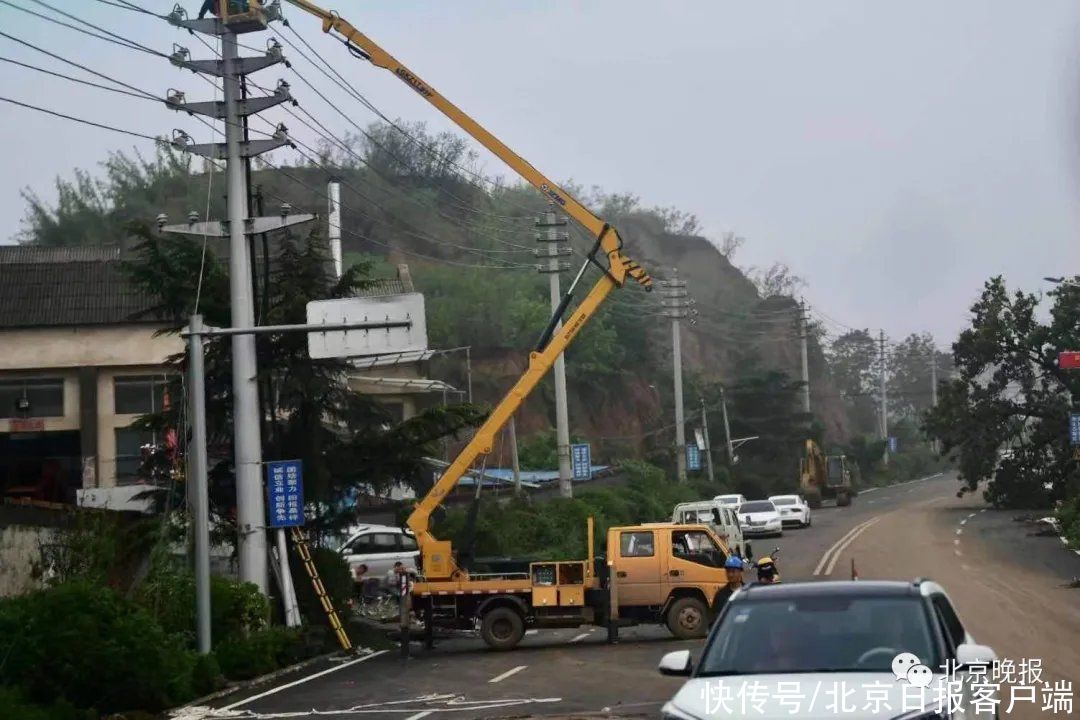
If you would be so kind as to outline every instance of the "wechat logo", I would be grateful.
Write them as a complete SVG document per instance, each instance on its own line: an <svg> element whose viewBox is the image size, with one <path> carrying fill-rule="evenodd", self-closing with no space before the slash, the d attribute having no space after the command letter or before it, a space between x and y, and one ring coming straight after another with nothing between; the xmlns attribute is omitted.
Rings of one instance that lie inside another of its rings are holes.
<svg viewBox="0 0 1080 720"><path fill-rule="evenodd" d="M912 685L925 688L931 684L934 675L928 666L921 664L917 656L908 652L904 652L897 655L893 660L891 666L892 671L897 681L903 680Z"/></svg>

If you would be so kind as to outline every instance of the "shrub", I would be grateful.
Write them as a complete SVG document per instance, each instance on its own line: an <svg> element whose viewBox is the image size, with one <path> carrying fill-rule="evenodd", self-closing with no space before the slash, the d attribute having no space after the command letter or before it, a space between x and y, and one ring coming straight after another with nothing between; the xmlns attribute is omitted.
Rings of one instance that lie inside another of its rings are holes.
<svg viewBox="0 0 1080 720"><path fill-rule="evenodd" d="M16 720L96 720L97 714L93 712L77 710L68 703L60 702L43 705L31 703L19 690L9 687L0 686L0 718Z"/></svg>
<svg viewBox="0 0 1080 720"><path fill-rule="evenodd" d="M136 709L156 711L191 697L191 673L195 658L176 637L168 635L142 608L109 589L77 581L0 602L0 638L5 638L7 656L0 671L0 683L22 688L30 699L40 702L67 701L77 708L109 712Z"/></svg>
<svg viewBox="0 0 1080 720"><path fill-rule="evenodd" d="M268 626L270 615L269 599L261 593L255 584L241 582L227 578L212 576L210 585L211 595L211 633L215 644L221 641L243 637L252 632L264 629Z"/></svg>
<svg viewBox="0 0 1080 720"><path fill-rule="evenodd" d="M1057 518L1061 528L1061 532L1069 542L1071 547L1076 548L1080 548L1080 494L1068 500L1064 501L1056 513Z"/></svg>
<svg viewBox="0 0 1080 720"><path fill-rule="evenodd" d="M246 680L266 674L301 658L303 643L299 630L275 626L256 631L245 637L230 638L219 643L215 651L218 663L225 676L234 680Z"/></svg>
<svg viewBox="0 0 1080 720"><path fill-rule="evenodd" d="M354 591L354 581L346 560L336 551L325 548L310 548L314 564L328 596L339 613L343 612ZM295 590L300 611L307 623L323 625L327 622L325 613L299 557L294 552L290 558Z"/></svg>
<svg viewBox="0 0 1080 720"><path fill-rule="evenodd" d="M196 656L192 671L192 678L191 682L194 693L199 696L210 694L224 685L223 673L214 653Z"/></svg>

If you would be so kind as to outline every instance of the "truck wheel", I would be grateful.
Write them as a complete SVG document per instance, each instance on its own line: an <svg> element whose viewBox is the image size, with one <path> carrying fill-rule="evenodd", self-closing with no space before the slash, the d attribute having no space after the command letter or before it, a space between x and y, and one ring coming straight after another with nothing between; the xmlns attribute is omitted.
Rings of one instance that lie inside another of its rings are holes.
<svg viewBox="0 0 1080 720"><path fill-rule="evenodd" d="M682 639L687 639L705 637L709 628L708 609L700 599L693 597L683 597L675 600L670 606L666 615L666 623L671 633L676 637Z"/></svg>
<svg viewBox="0 0 1080 720"><path fill-rule="evenodd" d="M838 495L837 504L840 508L841 507L851 506L851 497L846 493Z"/></svg>
<svg viewBox="0 0 1080 720"><path fill-rule="evenodd" d="M494 650L509 650L515 647L521 640L524 635L524 623L521 615L509 607L495 607L483 615L480 631L485 643Z"/></svg>

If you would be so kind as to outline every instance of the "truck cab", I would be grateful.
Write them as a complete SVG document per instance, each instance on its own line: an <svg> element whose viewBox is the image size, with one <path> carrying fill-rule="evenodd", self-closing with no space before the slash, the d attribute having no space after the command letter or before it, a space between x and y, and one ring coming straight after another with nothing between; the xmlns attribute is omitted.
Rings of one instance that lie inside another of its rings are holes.
<svg viewBox="0 0 1080 720"><path fill-rule="evenodd" d="M676 525L664 523L651 523L641 525L609 528L607 538L608 564L614 573L619 619L664 623L675 636L682 638L703 637L707 632L711 619L720 608L727 582L723 565L731 550L707 524Z"/></svg>

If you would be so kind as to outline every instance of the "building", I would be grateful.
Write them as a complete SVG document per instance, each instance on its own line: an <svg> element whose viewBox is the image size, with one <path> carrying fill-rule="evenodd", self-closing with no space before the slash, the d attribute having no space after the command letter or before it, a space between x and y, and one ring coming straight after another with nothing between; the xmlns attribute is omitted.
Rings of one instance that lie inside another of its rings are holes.
<svg viewBox="0 0 1080 720"><path fill-rule="evenodd" d="M114 486L133 482L140 463L140 447L154 438L130 427L137 417L162 408L167 358L184 350L179 336L158 333L165 325L144 315L152 301L131 285L122 272L120 248L47 248L3 245L0 249L0 495L73 503L76 489Z"/></svg>
<svg viewBox="0 0 1080 720"><path fill-rule="evenodd" d="M154 301L131 285L122 271L120 248L47 248L24 246L0 246L0 496L73 503L78 489L108 488L136 484L143 446L158 441L152 434L130 427L139 416L160 410L167 399L165 392L169 358L184 352L183 342L177 334L160 333L167 325L147 314ZM398 420L408 419L428 404L442 402L455 388L424 376L430 351L410 356L357 361L348 381L353 390L377 396ZM414 292L407 266L400 265L396 277L374 281L359 295L376 296Z"/></svg>

